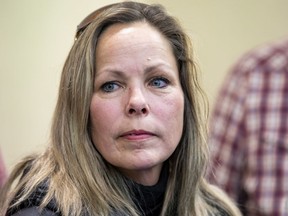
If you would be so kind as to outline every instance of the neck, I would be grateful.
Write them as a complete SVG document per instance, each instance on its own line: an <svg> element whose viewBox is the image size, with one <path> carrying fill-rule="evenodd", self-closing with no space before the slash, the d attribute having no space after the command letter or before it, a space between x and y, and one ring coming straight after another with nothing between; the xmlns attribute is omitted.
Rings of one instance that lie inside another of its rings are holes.
<svg viewBox="0 0 288 216"><path fill-rule="evenodd" d="M142 185L147 186L152 186L156 184L159 180L160 175L162 168L162 164L148 169L146 169L134 171L122 169L120 171L123 175L135 182Z"/></svg>
<svg viewBox="0 0 288 216"><path fill-rule="evenodd" d="M151 186L144 186L144 185L131 182L133 193L134 195L132 199L142 214L140 215L153 216L159 216L162 210L168 179L169 173L169 169L168 165L164 165L161 172L158 182L155 185Z"/></svg>

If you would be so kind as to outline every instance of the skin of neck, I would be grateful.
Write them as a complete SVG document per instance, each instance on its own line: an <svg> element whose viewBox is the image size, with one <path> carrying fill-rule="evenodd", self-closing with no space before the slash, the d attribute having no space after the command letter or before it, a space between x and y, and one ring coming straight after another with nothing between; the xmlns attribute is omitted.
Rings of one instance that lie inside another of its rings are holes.
<svg viewBox="0 0 288 216"><path fill-rule="evenodd" d="M138 170L134 172L131 172L131 170L128 171L124 169L120 169L120 171L123 175L137 183L146 186L151 186L156 185L160 177L161 171L163 166L161 163L161 166L153 167L148 169Z"/></svg>

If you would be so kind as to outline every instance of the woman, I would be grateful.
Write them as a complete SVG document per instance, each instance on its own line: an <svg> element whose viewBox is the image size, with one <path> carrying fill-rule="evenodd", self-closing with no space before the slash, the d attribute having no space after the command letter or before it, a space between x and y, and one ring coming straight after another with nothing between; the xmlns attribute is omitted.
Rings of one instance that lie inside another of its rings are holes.
<svg viewBox="0 0 288 216"><path fill-rule="evenodd" d="M189 40L175 19L168 15L161 6L130 2L124 2L107 6L95 11L80 23L73 46L65 63L62 74L57 105L54 116L51 134L51 145L43 154L27 158L15 168L2 195L2 199L6 201L3 210L8 215L41 215L113 215L239 215L238 210L221 191L207 184L203 178L207 159L207 148L204 138L204 124L201 116L200 99L202 94L197 82L197 77L191 54ZM11 185L20 175L20 180L12 190Z"/></svg>

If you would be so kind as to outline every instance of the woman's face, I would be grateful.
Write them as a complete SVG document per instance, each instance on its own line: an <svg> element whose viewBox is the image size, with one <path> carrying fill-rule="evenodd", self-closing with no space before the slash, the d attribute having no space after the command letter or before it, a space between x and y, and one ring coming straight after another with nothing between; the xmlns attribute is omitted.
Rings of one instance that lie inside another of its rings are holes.
<svg viewBox="0 0 288 216"><path fill-rule="evenodd" d="M92 137L94 145L106 161L118 168L124 175L139 183L146 185L152 185L157 183L163 162L169 158L179 143L182 133L183 126L184 98L178 75L177 63L168 40L162 36L159 32L144 21L131 24L116 24L109 27L100 36L96 50L96 74L94 84L94 91L90 107L90 113L92 125Z"/></svg>

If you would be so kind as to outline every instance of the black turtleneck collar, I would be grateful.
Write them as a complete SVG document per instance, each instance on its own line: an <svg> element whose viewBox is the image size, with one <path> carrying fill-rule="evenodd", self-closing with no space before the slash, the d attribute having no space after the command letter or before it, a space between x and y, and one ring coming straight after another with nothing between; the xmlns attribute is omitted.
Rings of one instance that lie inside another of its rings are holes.
<svg viewBox="0 0 288 216"><path fill-rule="evenodd" d="M164 164L158 181L156 185L150 186L145 186L134 182L132 186L132 189L134 193L134 197L133 200L141 213L142 213L143 216L159 216L161 212L164 200L165 193L167 185L169 170L168 164Z"/></svg>

